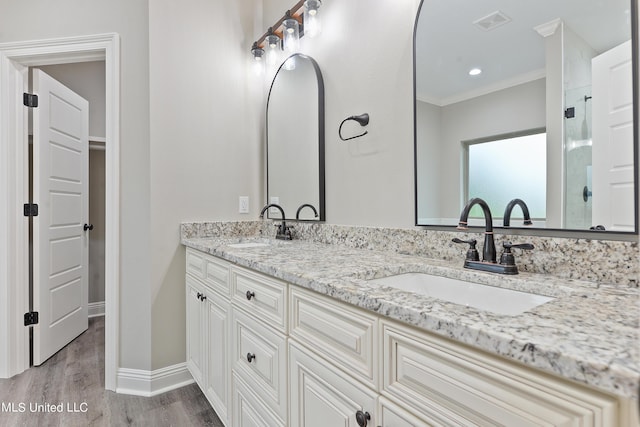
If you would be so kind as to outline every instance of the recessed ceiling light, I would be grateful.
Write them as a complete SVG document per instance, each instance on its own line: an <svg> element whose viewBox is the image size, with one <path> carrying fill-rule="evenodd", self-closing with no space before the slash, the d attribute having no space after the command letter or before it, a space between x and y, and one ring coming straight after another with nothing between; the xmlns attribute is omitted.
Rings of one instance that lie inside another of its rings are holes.
<svg viewBox="0 0 640 427"><path fill-rule="evenodd" d="M482 69L478 68L472 68L469 72L468 74L471 76L476 76L481 74L482 73Z"/></svg>

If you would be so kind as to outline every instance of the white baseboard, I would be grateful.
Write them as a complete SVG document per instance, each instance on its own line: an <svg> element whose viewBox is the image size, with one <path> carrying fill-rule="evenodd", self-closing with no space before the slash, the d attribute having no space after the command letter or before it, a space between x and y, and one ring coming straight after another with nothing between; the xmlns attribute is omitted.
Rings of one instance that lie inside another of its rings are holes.
<svg viewBox="0 0 640 427"><path fill-rule="evenodd" d="M88 316L89 318L93 317L104 316L105 314L105 301L100 301L102 302L98 302L88 303Z"/></svg>
<svg viewBox="0 0 640 427"><path fill-rule="evenodd" d="M149 397L161 394L165 392L185 386L194 382L193 378L187 368L186 363L182 363L152 371L123 368L118 368L116 393Z"/></svg>

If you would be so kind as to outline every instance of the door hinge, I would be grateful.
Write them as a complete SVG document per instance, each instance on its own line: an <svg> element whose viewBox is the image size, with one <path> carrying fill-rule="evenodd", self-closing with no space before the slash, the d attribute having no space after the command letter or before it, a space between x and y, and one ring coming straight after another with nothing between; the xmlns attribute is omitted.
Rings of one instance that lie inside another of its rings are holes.
<svg viewBox="0 0 640 427"><path fill-rule="evenodd" d="M23 102L24 106L32 108L38 107L38 95L35 94L23 93Z"/></svg>
<svg viewBox="0 0 640 427"><path fill-rule="evenodd" d="M28 312L24 314L24 326L28 326L38 324L39 322L39 313L37 312Z"/></svg>
<svg viewBox="0 0 640 427"><path fill-rule="evenodd" d="M26 203L28 204L24 204L24 216L30 217L34 216L38 216L38 204L32 204Z"/></svg>

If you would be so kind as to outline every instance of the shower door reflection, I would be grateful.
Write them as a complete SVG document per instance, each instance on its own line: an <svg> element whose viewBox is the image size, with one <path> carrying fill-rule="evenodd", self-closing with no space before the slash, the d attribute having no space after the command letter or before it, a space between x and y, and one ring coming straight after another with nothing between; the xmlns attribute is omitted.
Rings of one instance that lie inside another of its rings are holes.
<svg viewBox="0 0 640 427"><path fill-rule="evenodd" d="M565 91L565 160L565 199L564 228L579 229L588 229L592 224L592 199L591 195L592 185L591 175L592 165L592 131L591 86L579 87Z"/></svg>

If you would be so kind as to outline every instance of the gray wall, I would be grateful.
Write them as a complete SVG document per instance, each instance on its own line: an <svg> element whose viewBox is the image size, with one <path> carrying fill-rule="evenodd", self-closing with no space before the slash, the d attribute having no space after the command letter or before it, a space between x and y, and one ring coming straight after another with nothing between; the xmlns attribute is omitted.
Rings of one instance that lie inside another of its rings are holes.
<svg viewBox="0 0 640 427"><path fill-rule="evenodd" d="M185 361L184 284L184 250L179 243L178 226L181 221L204 219L255 219L262 197L262 163L260 103L262 87L246 79L249 41L244 34L254 32L254 22L261 23L253 1L242 2L191 0L183 2L135 0L95 1L70 0L17 2L0 0L0 43L70 36L116 32L121 36L121 111L121 183L120 363L120 367L149 371ZM251 214L242 216L237 213L239 195L250 196Z"/></svg>
<svg viewBox="0 0 640 427"><path fill-rule="evenodd" d="M492 93L466 101L450 105L443 108L443 148L441 160L444 166L440 179L442 190L441 206L443 216L457 218L461 210L460 200L461 176L461 141L469 140L542 127L545 127L545 78Z"/></svg>
<svg viewBox="0 0 640 427"><path fill-rule="evenodd" d="M152 339L152 368L156 369L185 361L185 254L179 240L179 225L180 221L214 219L257 219L260 210L263 148L261 142L262 115L257 114L261 105L253 93L254 75L249 63L251 40L245 35L253 32L254 10L253 1L205 0L154 0L149 3L150 117L151 141L149 155L151 226L151 284L148 297L151 301ZM241 194L250 198L250 211L248 215L238 213L238 198Z"/></svg>
<svg viewBox="0 0 640 427"><path fill-rule="evenodd" d="M533 81L446 106L439 107L419 101L417 105L417 114L419 126L417 130L421 163L428 163L428 169L419 174L420 179L419 186L421 200L431 201L434 206L422 212L423 216L432 213L438 217L456 219L461 211L462 167L462 149L461 142L508 133L545 127L545 78Z"/></svg>
<svg viewBox="0 0 640 427"><path fill-rule="evenodd" d="M123 326L120 331L120 365L127 368L147 370L151 368L151 317L150 274L151 264L149 219L150 215L149 132L149 58L148 0L97 0L90 2L82 0L61 0L54 2L39 0L20 2L9 0L0 0L0 42L22 41L114 32L121 36L120 62L121 104L120 114L121 150L121 192L120 196L121 212L121 229L120 322ZM181 337L168 337L178 345Z"/></svg>

